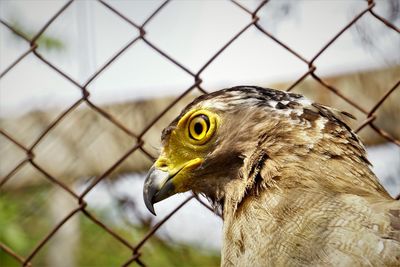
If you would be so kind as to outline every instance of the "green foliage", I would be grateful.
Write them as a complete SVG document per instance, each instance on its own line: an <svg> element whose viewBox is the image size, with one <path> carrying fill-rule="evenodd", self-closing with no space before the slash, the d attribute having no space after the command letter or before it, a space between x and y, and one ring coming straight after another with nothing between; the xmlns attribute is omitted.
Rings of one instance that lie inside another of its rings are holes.
<svg viewBox="0 0 400 267"><path fill-rule="evenodd" d="M65 50L65 46L63 42L58 38L49 35L45 33L42 33L36 41L35 43L40 47L45 47L43 48L49 51L60 51ZM17 41L21 40L20 36L17 35L19 35L23 36L28 39L31 40L34 38L37 33L30 30L16 19L13 19L10 24L11 27L17 32L13 34L13 35Z"/></svg>
<svg viewBox="0 0 400 267"><path fill-rule="evenodd" d="M0 242L4 244L23 257L29 255L38 243L50 230L55 224L51 222L48 209L51 198L48 193L49 187L41 187L31 188L27 190L0 192ZM79 220L80 228L74 237L78 239L78 244L75 248L77 266L101 267L106 266L120 266L133 256L131 250L122 244L100 227L82 214L78 213ZM141 255L140 259L148 266L203 266L207 267L218 266L220 261L218 252L208 251L184 244L176 244L162 240L155 235L140 249ZM136 244L149 231L143 226L125 227L121 223L117 225L104 219L105 215L111 211L105 210L91 210L98 218L121 236L125 238L132 244ZM47 259L48 249L52 246L51 239L33 259L33 266L48 266ZM0 250L0 266L5 267L22 266L19 262L5 252ZM131 266L136 266L133 262Z"/></svg>
<svg viewBox="0 0 400 267"><path fill-rule="evenodd" d="M163 241L154 235L144 246L140 251L141 255L140 259L148 266L195 266L219 266L220 259L218 253L204 251L192 246L180 244L175 244ZM120 266L128 260L132 255L130 250L109 235L101 228L93 224L94 223L84 217L82 221L82 230L84 235L81 246L83 248L91 248L85 250L85 253L80 253L78 261L80 266ZM133 244L137 244L142 237L146 234L148 230L141 227L130 229L115 229L119 234L128 240Z"/></svg>

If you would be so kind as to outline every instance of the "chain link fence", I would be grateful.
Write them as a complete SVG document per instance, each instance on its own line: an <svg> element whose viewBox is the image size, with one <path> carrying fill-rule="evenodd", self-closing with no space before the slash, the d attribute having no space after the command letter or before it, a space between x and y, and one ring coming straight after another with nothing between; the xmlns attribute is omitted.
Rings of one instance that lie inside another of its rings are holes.
<svg viewBox="0 0 400 267"><path fill-rule="evenodd" d="M307 70L294 82L285 89L288 91L296 90L296 86L307 78L311 78L324 87L365 115L365 119L355 131L359 132L368 127L388 141L400 146L400 141L383 129L377 126L374 122L377 118L376 112L382 105L400 86L400 79L394 84L388 84L386 93L376 100L375 104L371 109L367 110L360 105L356 99L352 99L342 93L340 89L329 84L316 74L317 67L315 64L316 60L362 17L368 14L373 16L377 22L386 25L387 30L400 34L399 28L392 24L386 19L375 12L375 7L377 3L371 0L365 2L365 8L337 33L310 59L306 58L296 51L296 47L290 47L276 37L259 23L263 9L268 9L268 1L260 1L257 7L251 10L241 3L233 0L229 2L248 16L248 24L239 29L220 49L206 59L204 64L197 72L193 72L171 55L163 51L157 44L148 40L147 36L146 25L151 21L171 2L169 1L162 2L156 10L140 25L131 20L120 11L113 7L112 3L101 1L98 2L111 12L128 23L140 33L103 65L84 83L79 83L48 60L38 50L38 40L53 22L57 20L68 9L74 1L70 0L35 34L34 38L29 38L5 20L1 20L0 23L20 38L29 44L29 49L4 70L0 75L0 79L4 77L10 72L26 57L33 54L36 58L56 72L79 89L81 93L81 98L63 111L31 145L27 146L15 138L12 132L8 132L4 129L0 129L1 135L24 151L26 157L20 162L16 163L13 169L4 177L0 181L0 187L5 185L19 169L26 165L30 165L45 176L49 181L69 194L75 199L76 208L68 214L33 247L28 255L20 255L6 244L0 243L1 249L13 257L24 266L31 266L34 258L53 237L59 229L77 214L82 214L131 251L131 255L122 266L127 266L135 262L141 266L147 266L141 257L143 246L155 233L166 222L181 208L194 199L200 200L195 196L189 197L155 225L142 237L140 241L134 244L108 226L89 211L85 198L89 192L118 167L133 153L140 151L146 155L151 161L157 157L145 148L143 137L155 123L179 101L192 92L207 93L207 89L203 87L202 74L216 59L242 35L251 28L256 28L258 33L273 41L295 57L306 66ZM176 66L193 79L192 85L173 101L142 130L138 132L126 126L114 116L92 101L88 86L98 77L128 49L141 40L149 48ZM92 180L91 184L81 193L77 193L71 188L37 163L35 149L49 134L59 124L73 111L82 105L86 105L131 137L133 144L122 157L115 159L115 163L111 166L101 175Z"/></svg>

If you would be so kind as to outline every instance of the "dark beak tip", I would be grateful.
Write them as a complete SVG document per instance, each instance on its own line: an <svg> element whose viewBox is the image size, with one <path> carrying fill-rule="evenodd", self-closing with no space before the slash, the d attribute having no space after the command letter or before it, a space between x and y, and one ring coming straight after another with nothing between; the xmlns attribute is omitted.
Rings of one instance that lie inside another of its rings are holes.
<svg viewBox="0 0 400 267"><path fill-rule="evenodd" d="M158 190L157 189L154 185L153 177L153 173L155 169L154 166L152 166L145 180L143 191L143 197L145 205L150 212L155 216L157 216L156 215L153 204L154 202L153 203L154 196Z"/></svg>
<svg viewBox="0 0 400 267"><path fill-rule="evenodd" d="M150 204L152 203L146 201L145 204L148 210L155 216L156 216L156 215L153 204Z"/></svg>
<svg viewBox="0 0 400 267"><path fill-rule="evenodd" d="M155 216L156 216L156 214L154 209L153 200L152 202L153 198L153 195L151 194L149 195L147 191L148 190L145 190L143 196L145 205L148 210Z"/></svg>
<svg viewBox="0 0 400 267"><path fill-rule="evenodd" d="M154 208L154 203L157 203L174 194L174 185L170 182L168 182L171 177L168 172L157 169L153 166L152 166L148 173L146 178L144 182L143 195L144 201L147 208L155 217L156 215Z"/></svg>

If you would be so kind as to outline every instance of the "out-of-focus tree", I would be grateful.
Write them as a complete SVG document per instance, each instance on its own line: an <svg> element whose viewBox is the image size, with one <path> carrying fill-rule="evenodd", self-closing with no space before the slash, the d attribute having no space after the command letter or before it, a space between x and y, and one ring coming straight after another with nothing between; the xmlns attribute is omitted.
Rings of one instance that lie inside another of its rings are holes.
<svg viewBox="0 0 400 267"><path fill-rule="evenodd" d="M21 19L20 19L15 16L9 21L10 26L16 31L14 32L10 31L12 39L17 42L24 41L18 35L24 36L26 38L30 40L35 37L37 33L24 24ZM36 41L37 45L44 48L49 51L53 51L60 52L66 49L65 43L60 39L46 33L42 33Z"/></svg>

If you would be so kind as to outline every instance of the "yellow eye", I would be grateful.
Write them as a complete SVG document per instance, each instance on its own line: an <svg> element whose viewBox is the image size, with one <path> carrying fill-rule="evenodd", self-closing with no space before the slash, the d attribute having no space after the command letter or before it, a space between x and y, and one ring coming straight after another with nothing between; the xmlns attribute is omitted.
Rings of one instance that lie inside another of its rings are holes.
<svg viewBox="0 0 400 267"><path fill-rule="evenodd" d="M189 124L189 136L193 139L199 141L206 137L207 133L210 128L210 121L207 115L202 114L196 116L192 118Z"/></svg>
<svg viewBox="0 0 400 267"><path fill-rule="evenodd" d="M177 122L176 133L184 135L185 140L189 141L184 143L187 145L193 145L195 149L201 149L201 146L207 143L214 135L218 127L220 120L218 114L208 110L204 109L200 109L196 110L192 110L183 115L181 119Z"/></svg>

